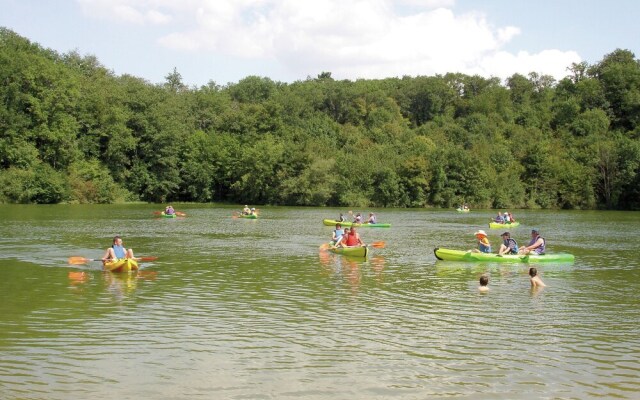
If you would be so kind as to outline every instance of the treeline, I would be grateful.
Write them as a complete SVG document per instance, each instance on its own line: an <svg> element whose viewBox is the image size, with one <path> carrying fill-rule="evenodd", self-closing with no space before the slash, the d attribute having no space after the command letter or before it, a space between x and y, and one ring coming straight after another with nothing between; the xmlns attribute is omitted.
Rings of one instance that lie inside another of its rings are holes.
<svg viewBox="0 0 640 400"><path fill-rule="evenodd" d="M328 72L294 83L275 82L265 77L252 76L221 86L212 81L199 88L185 86L177 70L167 74L164 84L154 84L130 75L116 76L93 56L82 56L75 51L63 55L35 44L7 29L0 30L0 203L108 203L124 201L175 202L226 202L281 205L376 207L453 207L465 202L476 208L507 208L640 209L640 63L630 51L617 49L594 65L572 64L561 81L534 73L512 76L506 80L456 74L350 81L335 81Z"/></svg>

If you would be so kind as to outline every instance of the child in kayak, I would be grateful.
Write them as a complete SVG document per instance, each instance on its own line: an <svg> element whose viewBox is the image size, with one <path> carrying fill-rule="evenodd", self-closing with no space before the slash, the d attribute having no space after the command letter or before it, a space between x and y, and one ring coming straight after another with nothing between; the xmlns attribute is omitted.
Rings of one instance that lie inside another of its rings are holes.
<svg viewBox="0 0 640 400"><path fill-rule="evenodd" d="M332 237L331 245L334 246L341 240L345 232L342 228L340 223L337 223L335 227L337 229L333 230Z"/></svg>
<svg viewBox="0 0 640 400"><path fill-rule="evenodd" d="M125 249L123 245L123 239L119 236L115 236L111 247L107 249L102 259L104 261L110 261L127 258L134 259L133 250L131 249Z"/></svg>
<svg viewBox="0 0 640 400"><path fill-rule="evenodd" d="M489 253L491 253L491 245L484 230L479 230L474 234L477 240L478 246L478 247L479 248L471 250L474 252Z"/></svg>

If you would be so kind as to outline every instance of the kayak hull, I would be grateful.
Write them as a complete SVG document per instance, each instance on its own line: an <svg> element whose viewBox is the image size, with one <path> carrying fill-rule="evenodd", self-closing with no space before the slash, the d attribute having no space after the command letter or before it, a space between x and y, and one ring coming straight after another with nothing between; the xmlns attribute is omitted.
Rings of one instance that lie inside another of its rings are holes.
<svg viewBox="0 0 640 400"><path fill-rule="evenodd" d="M503 229L512 228L516 227L520 225L520 223L516 221L517 222L507 223L502 223L490 222L489 225L490 229Z"/></svg>
<svg viewBox="0 0 640 400"><path fill-rule="evenodd" d="M545 262L568 263L574 261L574 255L567 253L559 253L540 255L535 254L523 255L505 255L499 256L494 253L483 253L469 252L461 250L457 250L438 248L434 248L434 254L438 260L453 261L476 262L488 262L511 263L530 263Z"/></svg>
<svg viewBox="0 0 640 400"><path fill-rule="evenodd" d="M456 211L459 212L466 213L470 212L470 209L465 209L457 208Z"/></svg>
<svg viewBox="0 0 640 400"><path fill-rule="evenodd" d="M361 224L349 222L341 222L334 220L328 219L324 219L323 224L327 226L334 226L338 223L339 223L344 227L348 227L352 226L359 227L363 227L388 228L392 225L389 223L375 223L377 224L365 223Z"/></svg>
<svg viewBox="0 0 640 400"><path fill-rule="evenodd" d="M138 270L139 266L137 261L133 259L119 259L114 261L104 262L103 265L104 270L112 272L127 272L131 271Z"/></svg>
<svg viewBox="0 0 640 400"><path fill-rule="evenodd" d="M253 214L245 215L246 214L241 214L237 216L241 218L252 219L256 219L258 218L257 215Z"/></svg>
<svg viewBox="0 0 640 400"><path fill-rule="evenodd" d="M336 254L340 254L345 256L365 258L367 257L369 249L365 246L355 246L353 247L345 247L329 248L329 252L330 251Z"/></svg>
<svg viewBox="0 0 640 400"><path fill-rule="evenodd" d="M177 216L177 214L165 214L165 212L161 212L161 217L166 218L176 218Z"/></svg>

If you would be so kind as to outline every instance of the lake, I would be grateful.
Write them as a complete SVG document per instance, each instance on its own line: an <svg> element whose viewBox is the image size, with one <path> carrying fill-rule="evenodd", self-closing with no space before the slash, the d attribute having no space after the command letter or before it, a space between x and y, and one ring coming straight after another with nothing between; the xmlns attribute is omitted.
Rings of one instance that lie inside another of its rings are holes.
<svg viewBox="0 0 640 400"><path fill-rule="evenodd" d="M528 243L530 229L537 226L547 241L547 252L570 252L577 258L573 264L542 263L535 265L547 288L531 289L527 264L460 263L435 260L433 248L472 249L476 229L485 229L496 251L502 230L489 230L488 223L496 210L472 210L469 214L448 210L364 209L378 213L378 221L392 223L391 228L360 228L364 242L384 241L384 248L375 248L365 261L319 251L319 246L330 240L332 227L322 226L323 218L335 218L348 209L281 207L261 207L259 220L231 218L240 207L173 204L187 217L172 219L154 218L158 205L133 204L129 205L3 205L5 214L0 227L0 394L1 399L411 399L444 398L517 399L562 398L638 398L640 391L640 212L510 210L522 224L510 231L519 244ZM138 257L155 256L159 259L142 264L139 272L119 274L102 271L100 262L69 266L68 257L100 258L117 233ZM490 276L489 293L478 292L478 278L485 273Z"/></svg>

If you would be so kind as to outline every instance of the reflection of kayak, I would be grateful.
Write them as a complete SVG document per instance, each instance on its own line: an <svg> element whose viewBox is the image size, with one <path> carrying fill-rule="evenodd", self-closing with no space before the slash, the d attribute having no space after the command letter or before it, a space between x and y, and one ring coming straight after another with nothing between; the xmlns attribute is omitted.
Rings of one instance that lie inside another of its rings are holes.
<svg viewBox="0 0 640 400"><path fill-rule="evenodd" d="M535 254L523 255L505 255L499 256L493 253L480 253L458 250L435 248L434 253L438 260L474 262L489 262L512 263L524 263L547 262L574 262L574 255L567 253L560 253L540 255Z"/></svg>
<svg viewBox="0 0 640 400"><path fill-rule="evenodd" d="M392 225L389 223L375 223L377 224L365 223L360 224L344 221L346 222L341 222L334 220L328 219L324 219L323 224L327 226L334 226L338 223L345 227L355 226L356 227L373 227L384 228L388 228Z"/></svg>
<svg viewBox="0 0 640 400"><path fill-rule="evenodd" d="M347 247L329 248L328 250L334 253L354 257L366 257L368 254L368 247L364 246L356 246L352 247Z"/></svg>
<svg viewBox="0 0 640 400"><path fill-rule="evenodd" d="M105 270L113 272L126 272L134 270L138 270L138 262L133 259L118 259L118 260L102 263Z"/></svg>
<svg viewBox="0 0 640 400"><path fill-rule="evenodd" d="M175 214L165 214L165 212L161 212L161 217L166 218L176 218L177 216L177 214L173 213Z"/></svg>
<svg viewBox="0 0 640 400"><path fill-rule="evenodd" d="M501 223L491 222L489 223L489 227L492 229L505 229L513 227L516 227L520 225L520 223L516 221L517 222L507 223Z"/></svg>
<svg viewBox="0 0 640 400"><path fill-rule="evenodd" d="M466 208L468 209L465 209L457 208L456 211L461 212L470 212L470 209Z"/></svg>

